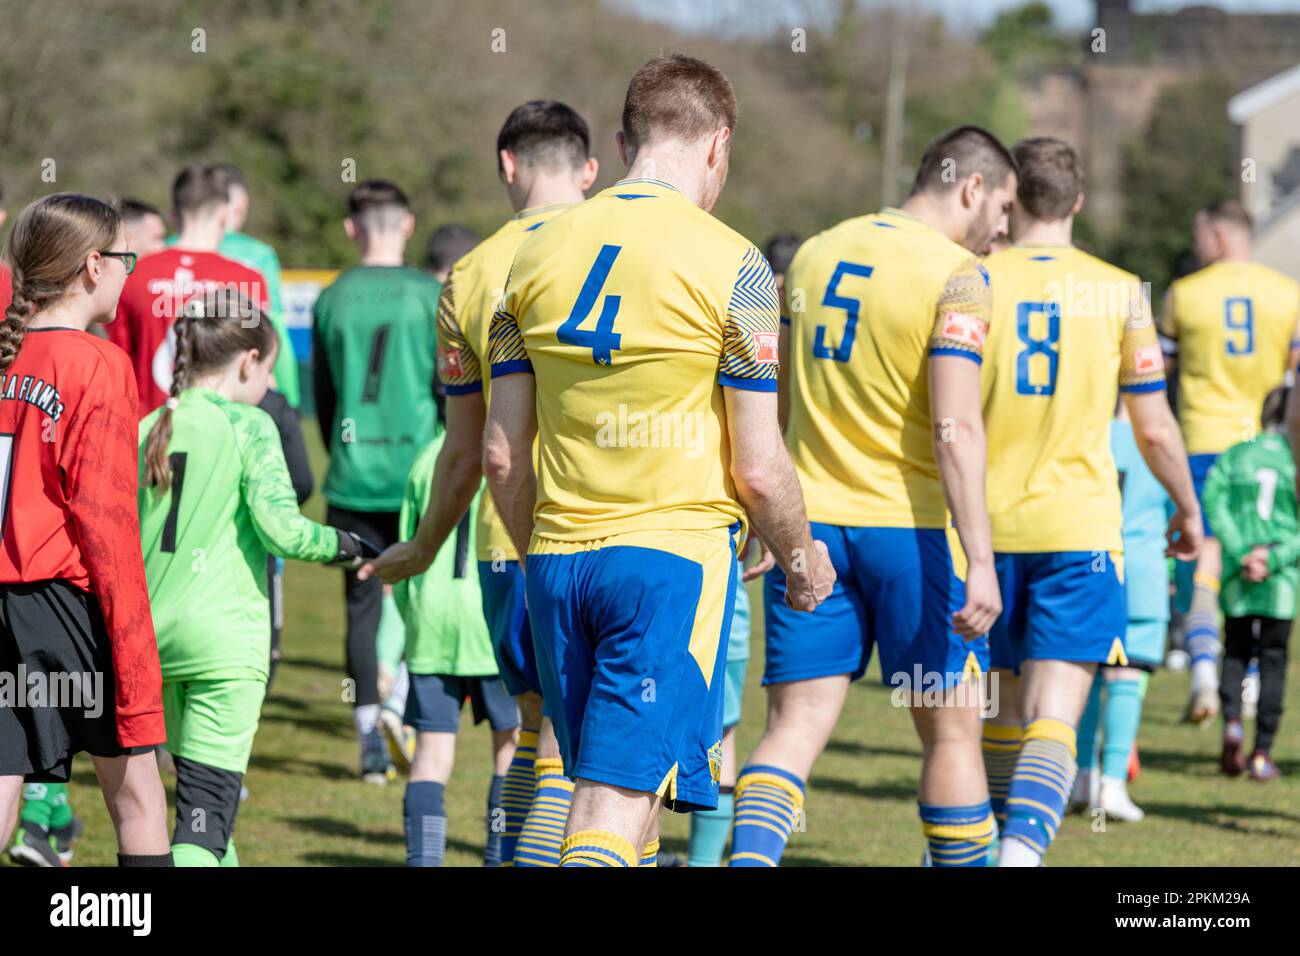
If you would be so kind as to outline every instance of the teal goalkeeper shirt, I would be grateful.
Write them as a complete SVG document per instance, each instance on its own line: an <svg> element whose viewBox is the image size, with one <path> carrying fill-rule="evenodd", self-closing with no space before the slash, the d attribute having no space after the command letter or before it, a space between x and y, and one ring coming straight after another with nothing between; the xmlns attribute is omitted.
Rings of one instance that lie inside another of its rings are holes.
<svg viewBox="0 0 1300 956"><path fill-rule="evenodd" d="M406 664L410 673L467 676L497 676L498 670L482 608L475 547L475 513L483 493L481 488L464 519L446 541L427 571L393 586L393 596L402 613L406 629ZM417 456L408 477L400 515L401 540L411 540L430 500L436 460L445 436L440 428L436 438Z"/></svg>
<svg viewBox="0 0 1300 956"><path fill-rule="evenodd" d="M229 400L210 390L193 388L183 392L173 416L173 435L168 447L173 483L165 493L146 485L145 449L149 433L166 406L154 411L139 424L140 456L138 502L143 556L164 681L227 678L267 679L270 648L270 622L266 571L268 555L316 562L332 560L338 553L337 531L312 521L300 513L275 424L262 409Z"/></svg>
<svg viewBox="0 0 1300 956"><path fill-rule="evenodd" d="M1203 506L1212 531L1222 544L1223 564L1220 603L1225 615L1233 618L1256 615L1292 620L1297 610L1297 589L1300 584L1300 522L1297 518L1294 459L1287 439L1277 432L1263 432L1252 441L1238 443L1219 456L1209 474L1203 490ZM1269 545L1269 576L1263 582L1251 582L1242 575L1241 560L1257 545Z"/></svg>
<svg viewBox="0 0 1300 956"><path fill-rule="evenodd" d="M1169 577L1165 538L1171 503L1167 494L1141 457L1130 422L1116 420L1111 423L1111 447L1120 481L1122 502L1124 574L1129 621L1167 621L1169 617Z"/></svg>

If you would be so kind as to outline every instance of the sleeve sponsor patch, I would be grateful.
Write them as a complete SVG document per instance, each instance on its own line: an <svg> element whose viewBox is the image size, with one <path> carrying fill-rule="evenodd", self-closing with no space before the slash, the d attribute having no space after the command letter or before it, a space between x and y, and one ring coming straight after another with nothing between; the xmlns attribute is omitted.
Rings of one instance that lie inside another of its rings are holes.
<svg viewBox="0 0 1300 956"><path fill-rule="evenodd" d="M987 323L976 317L963 313L950 311L945 314L941 334L943 338L978 350L982 348L986 338L988 329Z"/></svg>
<svg viewBox="0 0 1300 956"><path fill-rule="evenodd" d="M459 348L439 348L437 352L437 365L439 376L444 379L451 379L458 378L464 375L464 369Z"/></svg>
<svg viewBox="0 0 1300 956"><path fill-rule="evenodd" d="M1137 347L1134 353L1134 372L1141 375L1154 373L1163 369L1163 361L1160 344Z"/></svg>
<svg viewBox="0 0 1300 956"><path fill-rule="evenodd" d="M755 349L755 363L762 365L771 365L779 363L779 332L770 330L752 330L750 336L754 343Z"/></svg>

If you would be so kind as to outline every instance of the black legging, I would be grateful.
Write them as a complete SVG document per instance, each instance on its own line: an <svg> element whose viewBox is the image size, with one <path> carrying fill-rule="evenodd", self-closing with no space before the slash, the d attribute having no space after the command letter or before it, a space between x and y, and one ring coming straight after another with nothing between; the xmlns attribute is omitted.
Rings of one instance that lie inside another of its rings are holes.
<svg viewBox="0 0 1300 956"><path fill-rule="evenodd" d="M1220 692L1223 715L1226 720L1240 720L1242 704L1241 687L1250 659L1257 655L1259 659L1260 682L1257 716L1255 750L1268 752L1278 728L1283 709L1287 662L1287 646L1293 621L1259 616L1225 619L1223 668Z"/></svg>
<svg viewBox="0 0 1300 956"><path fill-rule="evenodd" d="M355 571L345 571L345 594L347 617L346 655L348 676L355 682L355 706L380 703L378 692L378 666L376 641L382 610L383 584L377 575L360 582ZM398 535L399 512L357 512L329 505L325 522L334 527L357 534L382 550L397 541Z"/></svg>

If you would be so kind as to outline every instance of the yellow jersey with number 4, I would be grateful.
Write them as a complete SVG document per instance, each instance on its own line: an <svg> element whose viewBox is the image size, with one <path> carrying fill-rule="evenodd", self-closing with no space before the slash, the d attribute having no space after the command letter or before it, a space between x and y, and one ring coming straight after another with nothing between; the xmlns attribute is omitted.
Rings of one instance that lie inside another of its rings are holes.
<svg viewBox="0 0 1300 956"><path fill-rule="evenodd" d="M1215 263L1172 283L1159 324L1162 334L1177 341L1178 405L1184 440L1189 454L1217 454L1256 435L1263 398L1283 381L1290 347L1300 316L1300 284L1263 264L1248 262Z"/></svg>
<svg viewBox="0 0 1300 956"><path fill-rule="evenodd" d="M979 362L989 319L988 277L974 255L929 225L896 209L888 208L878 213L848 220L804 242L784 280L791 327L792 392L786 438L804 492L810 520L844 526L942 528L947 516L934 450L928 387L928 355L959 355Z"/></svg>
<svg viewBox="0 0 1300 956"><path fill-rule="evenodd" d="M438 308L437 353L438 373L448 396L481 392L486 407L490 394L490 377L484 373L488 366L488 339L492 315L500 303L515 254L522 243L544 223L573 205L564 203L523 210L458 260L443 286ZM482 496L476 519L477 560L517 560L517 554L489 493Z"/></svg>
<svg viewBox="0 0 1300 956"><path fill-rule="evenodd" d="M988 450L987 497L995 552L1121 551L1121 496L1108 433L1120 393L1164 389L1163 359L1147 299L1137 277L1071 246L1019 245L991 255L986 261L993 288L993 322L987 345L982 385Z"/></svg>
<svg viewBox="0 0 1300 956"><path fill-rule="evenodd" d="M492 323L490 349L493 378L516 373L535 374L538 433L538 486L534 535L557 542L585 542L640 530L699 531L729 527L744 519L730 473L730 448L722 386L776 392L779 306L771 269L753 245L662 181L625 179L552 220L523 244L515 258L503 304Z"/></svg>

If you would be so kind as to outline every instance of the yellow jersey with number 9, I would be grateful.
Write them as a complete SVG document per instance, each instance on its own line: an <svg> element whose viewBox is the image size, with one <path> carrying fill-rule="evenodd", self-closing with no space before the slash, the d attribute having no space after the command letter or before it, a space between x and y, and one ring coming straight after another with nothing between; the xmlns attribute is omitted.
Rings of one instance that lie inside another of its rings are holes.
<svg viewBox="0 0 1300 956"><path fill-rule="evenodd" d="M438 309L437 347L438 373L447 395L461 395L481 392L486 406L490 396L490 376L484 374L488 367L488 342L491 319L501 300L514 256L522 243L547 221L574 204L563 203L523 210L458 260L443 286ZM481 499L476 520L477 560L517 560L515 548L488 492Z"/></svg>
<svg viewBox="0 0 1300 956"><path fill-rule="evenodd" d="M979 362L989 319L989 281L975 255L929 225L895 208L848 220L804 242L784 279L791 330L792 390L786 440L804 491L810 520L844 526L942 528L947 516L934 450L928 386L928 355L959 355Z"/></svg>
<svg viewBox="0 0 1300 956"><path fill-rule="evenodd" d="M1147 298L1137 277L1070 246L1019 245L991 255L985 262L991 277L994 307L982 382L988 452L987 497L995 552L1121 551L1121 496L1110 444L1110 426L1120 393L1164 390L1163 361Z"/></svg>
<svg viewBox="0 0 1300 956"><path fill-rule="evenodd" d="M1263 264L1248 262L1216 262L1171 284L1160 321L1160 332L1177 341L1178 405L1185 445L1189 454L1216 454L1241 441L1250 440L1258 430L1262 403L1268 392L1283 382L1291 342L1300 318L1300 284Z"/></svg>
<svg viewBox="0 0 1300 956"><path fill-rule="evenodd" d="M501 308L492 321L490 351L493 377L530 372L535 376L539 451L534 536L564 542L583 542L646 529L697 531L729 527L744 519L730 473L730 449L722 387L776 392L779 308L772 271L753 245L662 181L624 180L555 218L527 240L516 255Z"/></svg>

